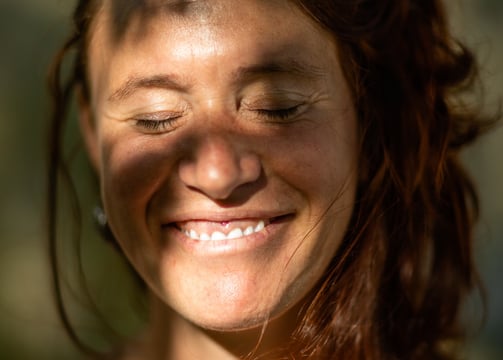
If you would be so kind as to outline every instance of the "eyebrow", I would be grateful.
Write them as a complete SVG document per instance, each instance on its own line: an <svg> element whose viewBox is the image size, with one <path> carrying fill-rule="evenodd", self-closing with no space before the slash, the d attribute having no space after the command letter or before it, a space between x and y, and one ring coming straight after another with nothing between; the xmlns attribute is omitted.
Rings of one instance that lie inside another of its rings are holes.
<svg viewBox="0 0 503 360"><path fill-rule="evenodd" d="M257 77L276 74L289 74L310 80L315 80L323 77L325 73L323 70L315 66L292 59L281 61L274 61L246 66L239 68L230 75L233 83L245 82ZM173 74L160 74L145 77L139 76L132 76L109 96L108 102L117 102L125 99L129 97L139 90L155 88L160 89L183 91L188 91L191 87L190 82Z"/></svg>
<svg viewBox="0 0 503 360"><path fill-rule="evenodd" d="M138 76L132 76L122 85L109 96L108 101L111 102L117 102L125 99L129 97L138 90L143 89L156 88L160 89L184 91L188 90L189 87L187 83L176 76L172 74L164 74L160 75L156 75L144 77Z"/></svg>

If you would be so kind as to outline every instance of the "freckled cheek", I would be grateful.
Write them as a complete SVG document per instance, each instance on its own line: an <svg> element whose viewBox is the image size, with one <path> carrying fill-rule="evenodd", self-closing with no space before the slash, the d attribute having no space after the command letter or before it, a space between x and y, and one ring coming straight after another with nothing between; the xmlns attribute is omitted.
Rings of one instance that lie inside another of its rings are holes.
<svg viewBox="0 0 503 360"><path fill-rule="evenodd" d="M101 183L104 201L112 211L127 212L126 216L145 216L150 199L172 171L173 163L169 155L169 150L150 145L144 141L119 139L115 140L110 139L104 143L102 154L102 174Z"/></svg>
<svg viewBox="0 0 503 360"><path fill-rule="evenodd" d="M312 132L306 131L295 135L282 138L277 141L270 141L266 151L269 155L271 168L286 181L303 192L309 192L312 196L315 191L323 198L327 198L325 190L337 189L348 175L351 152L348 147L337 145L336 136L329 131L320 131Z"/></svg>

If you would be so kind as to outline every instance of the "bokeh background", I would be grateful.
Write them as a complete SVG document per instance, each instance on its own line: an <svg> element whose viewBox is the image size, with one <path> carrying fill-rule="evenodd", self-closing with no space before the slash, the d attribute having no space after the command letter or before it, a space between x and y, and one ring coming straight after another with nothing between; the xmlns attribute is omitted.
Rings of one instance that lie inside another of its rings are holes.
<svg viewBox="0 0 503 360"><path fill-rule="evenodd" d="M0 0L0 359L11 360L60 360L81 358L69 343L57 319L52 299L46 246L44 237L45 139L49 107L44 81L51 58L70 26L69 17L74 1L68 0ZM477 257L481 273L488 291L488 317L483 329L474 328L474 337L466 351L466 358L478 360L503 360L503 124L464 154L465 162L471 170L480 189L482 201L482 220L477 231ZM503 0L447 0L455 32L478 53L482 68L485 108L493 112L503 99ZM132 332L141 320L141 314L131 314L130 305L137 305L142 301L131 296L131 283L124 279L124 266L113 257L113 250L104 245L92 244L84 250L90 259L91 277L97 284L94 289L100 299L100 310L115 319L112 323L118 332L126 334ZM87 340L101 346L102 331L95 327L86 314L90 304L77 302L74 306L75 321ZM480 302L475 299L466 310L468 319L477 311Z"/></svg>

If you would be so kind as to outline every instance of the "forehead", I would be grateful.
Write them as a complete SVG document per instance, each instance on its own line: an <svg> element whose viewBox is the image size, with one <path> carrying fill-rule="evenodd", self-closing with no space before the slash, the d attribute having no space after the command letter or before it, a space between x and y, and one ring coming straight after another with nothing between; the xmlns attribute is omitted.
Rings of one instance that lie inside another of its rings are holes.
<svg viewBox="0 0 503 360"><path fill-rule="evenodd" d="M89 58L92 63L97 54L105 61L112 56L118 55L124 48L135 53L141 46L146 51L169 51L175 55L174 47L191 47L190 51L199 51L200 45L207 49L212 45L214 50L223 49L227 51L230 45L236 49L240 48L250 54L249 44L259 53L267 53L269 49L278 52L297 47L294 51L319 47L320 42L326 46L325 55L329 55L326 50L337 47L335 38L290 0L150 0L104 0L95 18L88 38Z"/></svg>
<svg viewBox="0 0 503 360"><path fill-rule="evenodd" d="M286 12L300 14L299 8L290 1L285 0L156 0L104 0L99 2L97 14L91 34L105 30L111 43L115 44L120 43L123 38L132 34L139 38L146 35L153 21L163 18L163 20L170 20L173 24L190 23L194 26L204 24L212 24L216 25L243 18L271 16L283 14ZM302 17L308 18L302 13Z"/></svg>
<svg viewBox="0 0 503 360"><path fill-rule="evenodd" d="M241 69L276 69L292 69L296 73L300 66L302 72L325 72L337 64L335 39L289 0L198 0L194 1L156 0L151 2L127 0L107 0L101 8L91 36L88 66L93 96L100 99L103 94L110 93L128 78L156 74L168 74L183 78L185 83L213 84L235 79L234 74L239 74ZM126 9L116 9L118 3L130 4Z"/></svg>

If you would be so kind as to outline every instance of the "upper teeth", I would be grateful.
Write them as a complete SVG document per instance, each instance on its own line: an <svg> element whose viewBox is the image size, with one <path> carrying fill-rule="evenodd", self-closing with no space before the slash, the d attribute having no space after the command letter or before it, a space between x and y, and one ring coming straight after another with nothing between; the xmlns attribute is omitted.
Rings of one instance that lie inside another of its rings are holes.
<svg viewBox="0 0 503 360"><path fill-rule="evenodd" d="M262 231L265 227L265 223L262 219L254 226L250 225L244 229L238 228L240 227L235 228L227 234L219 231L215 231L211 234L205 233L200 234L196 231L192 229L182 229L182 231L185 235L194 240L209 241L229 240L234 239L240 238L246 236Z"/></svg>

